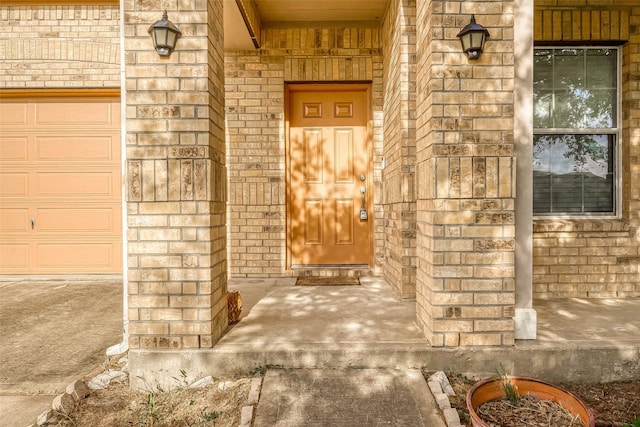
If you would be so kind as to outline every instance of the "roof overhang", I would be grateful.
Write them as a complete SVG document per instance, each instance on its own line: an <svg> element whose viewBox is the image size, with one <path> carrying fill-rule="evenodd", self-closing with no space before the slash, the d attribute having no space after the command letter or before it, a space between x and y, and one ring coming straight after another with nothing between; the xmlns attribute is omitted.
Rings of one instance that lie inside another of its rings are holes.
<svg viewBox="0 0 640 427"><path fill-rule="evenodd" d="M379 27L382 22L389 0L224 0L224 30L225 50L248 50L260 47L260 36L262 28L312 27L318 28L347 27Z"/></svg>

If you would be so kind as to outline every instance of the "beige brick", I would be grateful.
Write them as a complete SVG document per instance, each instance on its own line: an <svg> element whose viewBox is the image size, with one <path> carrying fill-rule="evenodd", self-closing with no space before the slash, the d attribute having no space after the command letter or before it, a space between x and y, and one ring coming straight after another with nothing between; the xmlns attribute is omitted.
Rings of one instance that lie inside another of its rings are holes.
<svg viewBox="0 0 640 427"><path fill-rule="evenodd" d="M198 336L183 336L182 338L181 336L182 344L182 348L199 348L201 347L200 342L200 337Z"/></svg>
<svg viewBox="0 0 640 427"><path fill-rule="evenodd" d="M473 303L474 295L471 293L434 293L431 299L431 303L435 305L470 305Z"/></svg>
<svg viewBox="0 0 640 427"><path fill-rule="evenodd" d="M515 293L477 293L474 294L473 303L476 305L510 305L515 304Z"/></svg>
<svg viewBox="0 0 640 427"><path fill-rule="evenodd" d="M151 311L151 315L149 320L160 321L170 321L183 320L183 311L180 309L155 309Z"/></svg>
<svg viewBox="0 0 640 427"><path fill-rule="evenodd" d="M502 344L502 338L501 334L497 333L460 333L460 346L498 346Z"/></svg>
<svg viewBox="0 0 640 427"><path fill-rule="evenodd" d="M165 307L169 307L169 298L166 296L144 296L130 295L128 300L128 304L130 308L144 308Z"/></svg>
<svg viewBox="0 0 640 427"><path fill-rule="evenodd" d="M176 335L190 335L211 334L211 322L172 322L169 327L171 334Z"/></svg>
<svg viewBox="0 0 640 427"><path fill-rule="evenodd" d="M164 254L168 252L168 244L164 242L130 242L128 248L129 254Z"/></svg>
<svg viewBox="0 0 640 427"><path fill-rule="evenodd" d="M196 294L197 292L198 286L197 282L184 282L182 285L182 293L186 295Z"/></svg>
<svg viewBox="0 0 640 427"><path fill-rule="evenodd" d="M515 344L515 332L510 332L508 333L502 333L502 345L507 346L514 346Z"/></svg>
<svg viewBox="0 0 640 427"><path fill-rule="evenodd" d="M473 240L467 239L449 239L445 240L443 239L439 239L434 242L434 251L472 251L474 243Z"/></svg>
<svg viewBox="0 0 640 427"><path fill-rule="evenodd" d="M161 281L165 281L168 279L169 275L168 271L164 269L147 269L143 270L139 269L130 269L128 272L128 276L129 280L145 282L144 281L156 282Z"/></svg>
<svg viewBox="0 0 640 427"><path fill-rule="evenodd" d="M461 226L461 237L466 238L474 238L491 237L495 238L510 237L507 235L505 235L505 228L501 226L486 226L482 227L474 226Z"/></svg>
<svg viewBox="0 0 640 427"><path fill-rule="evenodd" d="M208 335L200 335L199 337L200 347L203 348L209 348L213 347L214 342L213 341L212 336Z"/></svg>
<svg viewBox="0 0 640 427"><path fill-rule="evenodd" d="M168 220L167 216L163 215L155 215L157 216L149 215L142 216L134 215L128 215L127 220L128 226L137 228L142 227L153 227L157 228L162 227L166 227L168 224Z"/></svg>
<svg viewBox="0 0 640 427"><path fill-rule="evenodd" d="M478 266L474 267L474 272L473 276L480 279L485 278L490 278L503 277L505 278L514 277L514 266L503 265L501 266L484 266L486 267Z"/></svg>
<svg viewBox="0 0 640 427"><path fill-rule="evenodd" d="M177 267L182 266L181 257L177 256L153 256L147 255L140 258L140 268L149 268L172 267Z"/></svg>
<svg viewBox="0 0 640 427"><path fill-rule="evenodd" d="M140 284L139 288L142 295L165 294L181 294L182 290L181 284L177 282L167 282L163 281L161 282L145 282Z"/></svg>
<svg viewBox="0 0 640 427"><path fill-rule="evenodd" d="M480 307L472 306L462 306L461 309L461 318L497 318L502 317L503 311L501 306L484 306Z"/></svg>
<svg viewBox="0 0 640 427"><path fill-rule="evenodd" d="M169 279L173 281L205 281L211 279L211 270L202 268L203 269L189 268L187 269L181 268L177 269L171 269L169 272Z"/></svg>
<svg viewBox="0 0 640 427"><path fill-rule="evenodd" d="M503 283L501 279L483 279L480 278L476 279L466 279L461 281L461 289L465 291L499 291L503 290Z"/></svg>
<svg viewBox="0 0 640 427"><path fill-rule="evenodd" d="M473 323L473 330L480 332L489 332L514 331L514 323L512 319L505 319L503 320L475 320Z"/></svg>
<svg viewBox="0 0 640 427"><path fill-rule="evenodd" d="M172 254L208 254L211 248L211 244L207 242L187 242L182 241L178 242L171 242L168 247L168 252Z"/></svg>
<svg viewBox="0 0 640 427"><path fill-rule="evenodd" d="M460 345L460 334L458 333L444 333L444 344L442 344L446 347L456 347Z"/></svg>
<svg viewBox="0 0 640 427"><path fill-rule="evenodd" d="M442 278L449 277L473 277L473 272L474 268L470 266L438 266L435 270L434 277Z"/></svg>
<svg viewBox="0 0 640 427"><path fill-rule="evenodd" d="M194 309L181 309L182 313L182 320L186 321L205 320L212 320L210 319L199 319L198 316L198 311L200 310Z"/></svg>
<svg viewBox="0 0 640 427"><path fill-rule="evenodd" d="M473 321L467 320L434 320L434 331L439 333L448 332L472 332L474 329L473 325Z"/></svg>
<svg viewBox="0 0 640 427"><path fill-rule="evenodd" d="M172 295L169 299L169 306L177 308L193 308L206 307L210 306L211 302L211 296L192 296Z"/></svg>
<svg viewBox="0 0 640 427"><path fill-rule="evenodd" d="M139 230L138 235L138 240L142 242L143 241L168 241L179 240L181 236L180 229L161 229L155 228L153 229L143 229Z"/></svg>
<svg viewBox="0 0 640 427"><path fill-rule="evenodd" d="M139 213L142 215L167 214L175 214L181 212L181 207L180 203L176 202L160 202L156 203L139 203Z"/></svg>
<svg viewBox="0 0 640 427"><path fill-rule="evenodd" d="M129 333L132 335L164 335L168 334L169 329L169 325L164 322L130 322L129 327Z"/></svg>

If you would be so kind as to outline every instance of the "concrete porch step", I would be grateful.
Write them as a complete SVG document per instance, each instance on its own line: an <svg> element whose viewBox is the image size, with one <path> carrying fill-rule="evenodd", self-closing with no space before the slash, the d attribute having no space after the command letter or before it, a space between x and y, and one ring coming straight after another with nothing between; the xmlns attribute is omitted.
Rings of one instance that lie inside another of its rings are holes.
<svg viewBox="0 0 640 427"><path fill-rule="evenodd" d="M157 377L178 375L181 369L193 375L225 375L248 372L265 367L299 368L364 368L419 369L455 371L478 377L493 376L501 364L512 374L541 377L554 382L625 380L640 377L640 318L631 314L640 312L640 299L608 301L568 299L538 302L539 331L537 340L517 341L514 347L469 347L453 348L431 347L415 324L415 302L399 300L390 286L380 277L361 278L361 286L294 286L295 278L281 279L234 281L228 287L241 292L244 307L241 321L229 329L212 349L194 350L131 350L132 377L136 377L135 366L140 366L158 373Z"/></svg>

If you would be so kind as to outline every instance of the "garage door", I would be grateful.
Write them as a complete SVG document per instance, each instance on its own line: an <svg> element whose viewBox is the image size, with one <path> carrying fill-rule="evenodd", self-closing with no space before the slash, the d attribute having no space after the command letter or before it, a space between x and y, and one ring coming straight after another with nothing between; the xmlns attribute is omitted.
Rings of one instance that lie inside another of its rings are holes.
<svg viewBox="0 0 640 427"><path fill-rule="evenodd" d="M64 97L2 98L0 104L0 274L109 274L122 272L120 105L118 97Z"/></svg>

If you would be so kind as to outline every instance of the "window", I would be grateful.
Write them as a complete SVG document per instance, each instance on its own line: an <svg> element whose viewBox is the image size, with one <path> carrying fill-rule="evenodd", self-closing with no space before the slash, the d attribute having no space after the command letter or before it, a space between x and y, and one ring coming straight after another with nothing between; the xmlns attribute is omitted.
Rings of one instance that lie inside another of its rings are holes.
<svg viewBox="0 0 640 427"><path fill-rule="evenodd" d="M534 53L534 121L533 158L533 197L534 215L614 215L616 211L617 146L619 141L618 48L536 48Z"/></svg>

